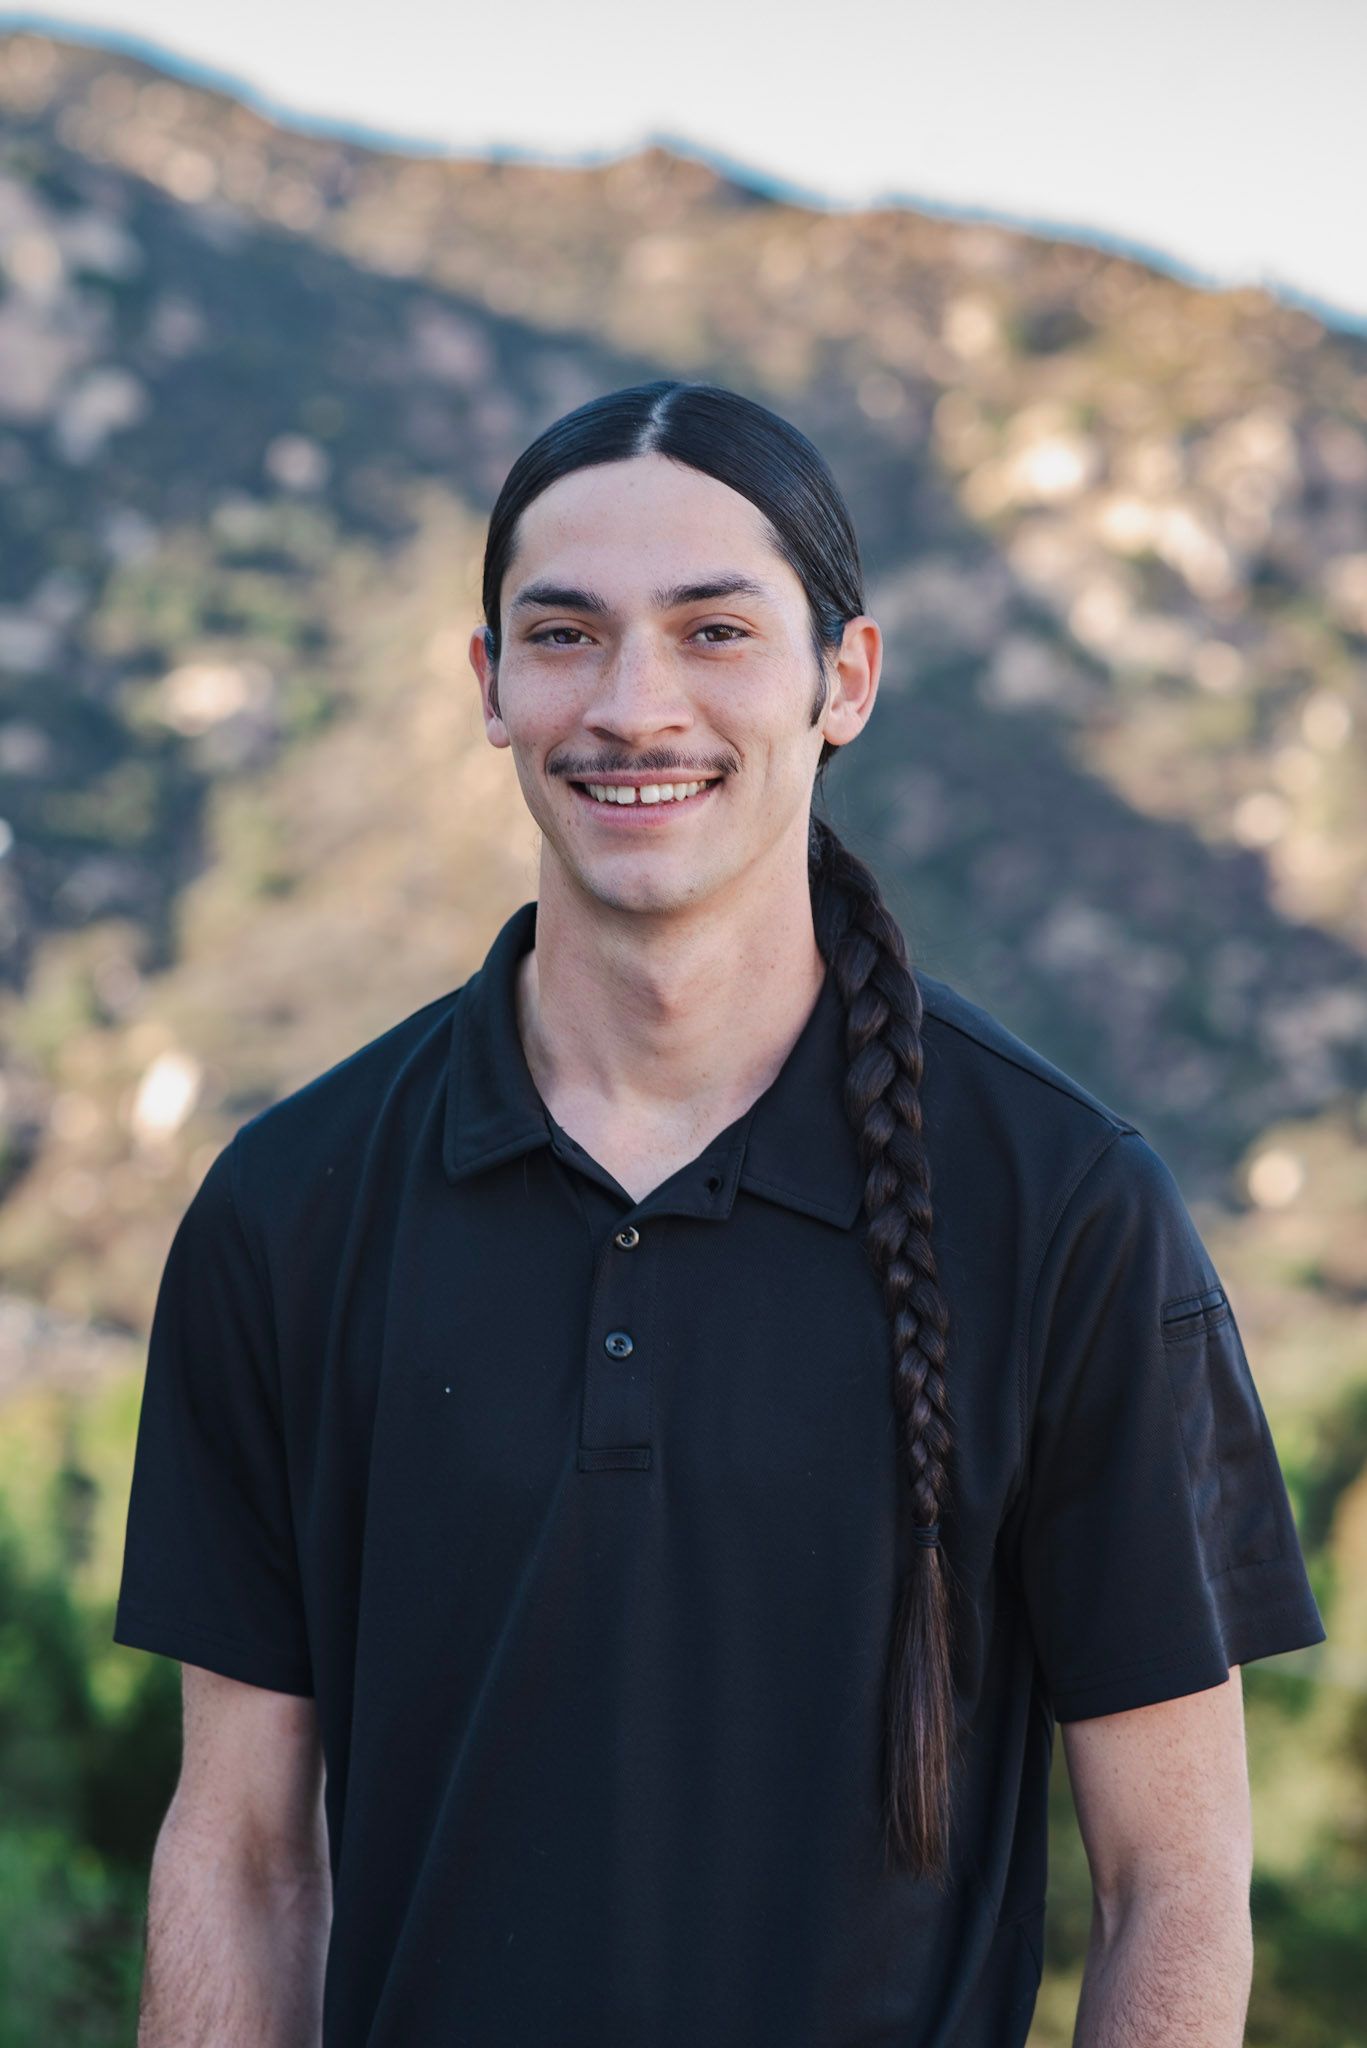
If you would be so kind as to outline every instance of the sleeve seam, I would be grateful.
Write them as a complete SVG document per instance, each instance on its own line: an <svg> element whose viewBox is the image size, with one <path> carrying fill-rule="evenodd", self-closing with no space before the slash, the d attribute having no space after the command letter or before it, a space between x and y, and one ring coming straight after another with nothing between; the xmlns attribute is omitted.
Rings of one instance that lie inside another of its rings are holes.
<svg viewBox="0 0 1367 2048"><path fill-rule="evenodd" d="M1246 1573L1273 1570L1284 1570L1288 1562L1287 1553L1282 1549L1274 1556L1256 1559L1223 1567L1220 1571L1208 1574L1207 1583L1213 1585L1221 1581Z"/></svg>
<svg viewBox="0 0 1367 2048"><path fill-rule="evenodd" d="M1025 1320L1017 1389L1017 1481L1007 1513L1026 1488L1029 1436L1030 1393L1035 1357L1034 1324L1040 1282L1050 1254L1075 1199L1096 1168L1120 1139L1134 1131L1132 1126L1109 1130L1105 1139L1087 1160L1059 1200L1057 1210L1044 1236L1035 1265Z"/></svg>
<svg viewBox="0 0 1367 2048"><path fill-rule="evenodd" d="M299 1516L286 1422L282 1363L276 1303L268 1269L252 1239L246 1205L240 1192L240 1144L241 1126L228 1145L229 1196L235 1222L264 1303L270 1348L268 1396L275 1412L273 1418L279 1435L290 1530L290 1544L296 1581L306 1629L308 1621L303 1560L300 1553Z"/></svg>
<svg viewBox="0 0 1367 2048"><path fill-rule="evenodd" d="M269 1389L277 1424L283 1436L283 1387L276 1306L268 1268L263 1261L248 1224L247 1208L241 1193L240 1176L239 1132L235 1133L228 1146L229 1196L234 1222L246 1253L248 1262L265 1307L270 1346L269 1369Z"/></svg>
<svg viewBox="0 0 1367 2048"><path fill-rule="evenodd" d="M261 1261L248 1228L240 1184L240 1160L237 1131L229 1142L229 1194L235 1222L247 1252L249 1262L269 1309L273 1352L277 1349L274 1303L267 1273L263 1269Z"/></svg>

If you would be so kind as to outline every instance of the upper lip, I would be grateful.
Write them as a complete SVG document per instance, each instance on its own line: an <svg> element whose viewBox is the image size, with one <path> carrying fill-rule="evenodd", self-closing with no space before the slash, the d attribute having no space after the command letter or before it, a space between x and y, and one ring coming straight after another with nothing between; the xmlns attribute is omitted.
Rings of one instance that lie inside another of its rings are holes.
<svg viewBox="0 0 1367 2048"><path fill-rule="evenodd" d="M569 779L585 784L646 786L716 780L721 779L720 772L688 772L673 770L648 773L635 772L595 773Z"/></svg>

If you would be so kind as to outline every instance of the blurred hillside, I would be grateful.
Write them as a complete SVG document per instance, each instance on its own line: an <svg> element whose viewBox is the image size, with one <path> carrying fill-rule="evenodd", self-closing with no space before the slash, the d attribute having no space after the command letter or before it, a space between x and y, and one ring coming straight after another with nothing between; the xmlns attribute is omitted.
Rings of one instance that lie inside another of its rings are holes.
<svg viewBox="0 0 1367 2048"><path fill-rule="evenodd" d="M772 201L699 163L652 150L595 171L405 157L281 130L236 103L106 52L23 33L0 37L0 1272L0 1401L99 1384L136 1366L170 1232L214 1152L242 1118L469 974L509 910L536 892L535 843L509 759L486 744L466 658L486 512L512 458L547 421L593 393L665 373L726 382L786 411L826 452L851 503L889 653L872 738L832 764L831 813L884 878L915 953L1134 1120L1171 1160L1230 1290L1296 1498L1332 1640L1298 1667L1316 1673L1315 1771L1278 1804L1270 1854L1289 1873L1312 1856L1360 1897L1367 1855L1367 346L1257 292L1205 293L1104 252L893 210L830 217ZM1346 2034L1292 2023L1269 1974L1249 2039L1327 2048ZM109 1593L123 1503L116 1499L90 1591ZM0 1477L22 1494L24 1453Z"/></svg>

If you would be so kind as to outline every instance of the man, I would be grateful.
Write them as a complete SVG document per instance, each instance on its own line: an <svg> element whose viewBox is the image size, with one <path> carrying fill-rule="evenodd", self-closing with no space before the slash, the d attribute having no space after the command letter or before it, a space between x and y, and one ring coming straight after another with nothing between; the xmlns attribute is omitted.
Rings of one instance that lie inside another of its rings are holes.
<svg viewBox="0 0 1367 2048"><path fill-rule="evenodd" d="M1009 2048L1025 2040L1040 1980L1051 1728L1059 1719L1097 1898L1078 2043L1240 2042L1250 1980L1250 1823L1239 1665L1323 1639L1278 1465L1227 1298L1167 1168L1137 1130L943 981L913 972L874 878L811 809L818 774L873 714L882 654L846 509L819 453L783 419L733 392L662 382L600 398L551 426L515 463L489 521L482 625L470 642L490 742L508 751L543 840L538 896L506 920L479 972L244 1126L211 1167L172 1244L154 1324L115 1637L184 1661L187 1756L152 1869L143 2043L324 2041L325 2048L756 2048Z"/></svg>

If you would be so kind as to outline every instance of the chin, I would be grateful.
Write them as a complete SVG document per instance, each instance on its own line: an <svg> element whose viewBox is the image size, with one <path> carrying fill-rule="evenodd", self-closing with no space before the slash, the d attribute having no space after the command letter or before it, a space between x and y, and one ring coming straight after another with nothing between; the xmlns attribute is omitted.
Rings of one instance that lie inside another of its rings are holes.
<svg viewBox="0 0 1367 2048"><path fill-rule="evenodd" d="M705 892L695 883L680 882L673 884L659 880L646 884L636 884L629 880L617 885L605 881L591 885L594 893L605 906L627 913L643 915L662 915L691 908Z"/></svg>
<svg viewBox="0 0 1367 2048"><path fill-rule="evenodd" d="M697 874L653 875L645 873L611 872L612 864L605 862L601 872L571 866L567 869L579 892L610 910L643 916L666 915L694 908L715 886L715 877Z"/></svg>

